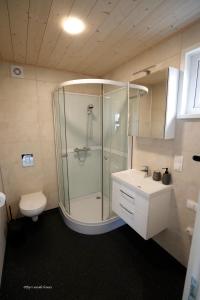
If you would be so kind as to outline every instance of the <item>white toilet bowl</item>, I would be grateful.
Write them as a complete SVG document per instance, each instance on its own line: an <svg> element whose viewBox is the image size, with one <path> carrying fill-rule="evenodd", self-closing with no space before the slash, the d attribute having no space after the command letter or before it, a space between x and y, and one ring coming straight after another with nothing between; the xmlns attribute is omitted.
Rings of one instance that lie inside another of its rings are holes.
<svg viewBox="0 0 200 300"><path fill-rule="evenodd" d="M35 192L37 193L25 194L27 195L22 195L19 203L19 207L21 212L24 216L31 217L34 222L36 222L38 219L38 215L42 213L43 212L45 208L47 203L47 199L45 195L41 192Z"/></svg>

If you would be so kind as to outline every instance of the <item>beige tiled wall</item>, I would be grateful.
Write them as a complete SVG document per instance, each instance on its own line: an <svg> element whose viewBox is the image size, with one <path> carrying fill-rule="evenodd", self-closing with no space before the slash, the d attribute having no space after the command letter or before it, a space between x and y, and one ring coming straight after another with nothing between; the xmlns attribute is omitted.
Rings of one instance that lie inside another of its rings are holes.
<svg viewBox="0 0 200 300"><path fill-rule="evenodd" d="M155 139L135 138L134 142L133 161L134 167L139 168L143 165L149 165L152 170L164 167L169 167L172 173L174 188L171 204L171 212L169 222L169 229L157 236L155 240L181 262L186 265L187 263L190 246L190 239L185 231L187 226L193 226L195 214L186 208L186 201L188 198L196 201L200 190L200 164L196 163L192 160L192 154L200 152L200 120L177 120L176 129L176 136L174 140L166 141ZM168 66L180 67L181 61L181 51L200 42L200 21L183 31L134 58L132 60L109 73L105 77L110 79L127 81L134 78L133 73L152 65L156 64L158 69ZM183 172L178 173L173 170L173 161L174 155L183 155L184 159Z"/></svg>
<svg viewBox="0 0 200 300"><path fill-rule="evenodd" d="M8 202L11 206L14 217L19 215L18 202L21 194L29 193L43 190L48 199L47 209L56 207L58 199L57 192L55 155L54 148L53 118L52 113L52 92L58 84L66 80L77 78L82 78L83 76L76 74L66 72L28 66L24 66L24 79L11 78L10 73L10 64L6 63L0 63L0 163L2 170L5 189L7 196ZM23 168L21 164L21 153L33 153L35 161L34 167Z"/></svg>

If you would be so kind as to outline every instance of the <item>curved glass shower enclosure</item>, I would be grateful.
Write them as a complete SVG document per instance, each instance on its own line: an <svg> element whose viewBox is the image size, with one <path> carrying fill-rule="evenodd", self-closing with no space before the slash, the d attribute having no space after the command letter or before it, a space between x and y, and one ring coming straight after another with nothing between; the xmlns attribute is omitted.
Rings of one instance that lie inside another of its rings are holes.
<svg viewBox="0 0 200 300"><path fill-rule="evenodd" d="M112 211L111 198L112 191L111 180L111 173L124 170L130 167L128 133L128 122L129 110L134 109L134 103L131 99L138 99L142 93L147 92L147 88L140 86L116 81L96 79L82 79L64 82L54 93L53 100L54 121L56 150L59 203L63 217L69 226L68 220L73 223L92 226L93 225L107 224L117 219ZM82 232L81 229L73 228L71 223L71 227L76 230ZM101 232L108 231L108 228L104 230Z"/></svg>

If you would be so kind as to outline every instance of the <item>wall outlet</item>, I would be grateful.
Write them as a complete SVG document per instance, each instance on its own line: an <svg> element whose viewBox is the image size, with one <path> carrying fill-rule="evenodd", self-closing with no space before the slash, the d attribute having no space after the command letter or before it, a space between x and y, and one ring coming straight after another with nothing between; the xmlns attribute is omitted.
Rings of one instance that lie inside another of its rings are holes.
<svg viewBox="0 0 200 300"><path fill-rule="evenodd" d="M186 206L187 208L196 212L198 207L198 203L192 200L188 199L186 203Z"/></svg>
<svg viewBox="0 0 200 300"><path fill-rule="evenodd" d="M175 156L174 159L174 170L178 172L182 172L183 166L183 156Z"/></svg>

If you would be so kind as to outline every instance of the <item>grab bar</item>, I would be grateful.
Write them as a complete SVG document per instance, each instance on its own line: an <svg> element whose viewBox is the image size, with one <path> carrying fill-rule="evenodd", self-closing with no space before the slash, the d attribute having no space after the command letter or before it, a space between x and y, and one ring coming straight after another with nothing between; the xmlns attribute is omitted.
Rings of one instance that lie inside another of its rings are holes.
<svg viewBox="0 0 200 300"><path fill-rule="evenodd" d="M83 151L85 152L90 150L90 148L88 147L85 147L81 148L76 148L75 147L74 152L78 152Z"/></svg>

